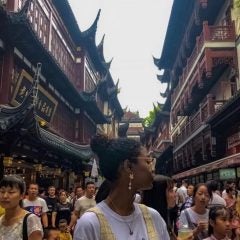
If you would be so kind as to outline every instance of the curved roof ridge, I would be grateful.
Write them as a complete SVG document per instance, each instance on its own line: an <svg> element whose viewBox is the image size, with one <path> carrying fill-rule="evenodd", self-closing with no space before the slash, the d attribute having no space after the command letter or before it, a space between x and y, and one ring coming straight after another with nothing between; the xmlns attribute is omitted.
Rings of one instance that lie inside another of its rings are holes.
<svg viewBox="0 0 240 240"><path fill-rule="evenodd" d="M94 21L90 27L86 30L82 32L82 36L85 38L92 38L92 40L96 40L95 39L97 28L98 21L100 17L101 9L99 9L96 17Z"/></svg>

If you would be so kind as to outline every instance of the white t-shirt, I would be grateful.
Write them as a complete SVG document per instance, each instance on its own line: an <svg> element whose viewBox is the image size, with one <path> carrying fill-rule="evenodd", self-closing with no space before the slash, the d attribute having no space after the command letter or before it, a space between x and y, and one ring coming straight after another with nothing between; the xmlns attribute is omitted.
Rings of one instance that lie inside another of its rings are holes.
<svg viewBox="0 0 240 240"><path fill-rule="evenodd" d="M83 213L87 211L89 209L95 206L96 206L96 202L94 198L92 198L90 199L85 196L82 197L76 200L74 208L74 210L79 212L80 214L79 216L81 217Z"/></svg>
<svg viewBox="0 0 240 240"><path fill-rule="evenodd" d="M41 217L42 213L46 213L50 210L48 208L45 200L39 197L37 197L37 199L33 201L29 201L28 199L24 199L23 202L23 208L32 213L33 213L39 217Z"/></svg>
<svg viewBox="0 0 240 240"><path fill-rule="evenodd" d="M5 226L2 224L3 218L3 216L1 216L0 219L0 232L3 237L4 240L22 240L23 238L22 234L23 230L23 217L17 222L14 224L10 226ZM43 237L43 235L42 226L39 218L33 214L32 214L28 216L27 221L27 233L29 237L34 231L40 231Z"/></svg>
<svg viewBox="0 0 240 240"><path fill-rule="evenodd" d="M206 212L203 214L199 214L192 210L192 208L188 208L183 211L182 210L180 215L179 222L179 229L180 229L184 226L192 227L190 226L189 225L189 221L187 219L185 211L187 211L188 214L191 222L196 228L197 226L199 221L208 221L209 217L209 209L206 209ZM208 235L208 233L207 232L203 232L198 235L199 239L203 239L207 237Z"/></svg>
<svg viewBox="0 0 240 240"><path fill-rule="evenodd" d="M222 193L222 198L226 198L227 197L227 193L225 188Z"/></svg>
<svg viewBox="0 0 240 240"><path fill-rule="evenodd" d="M216 193L214 191L212 194L212 199L210 199L208 206L209 207L211 207L221 205L225 207L226 207L226 203L225 199L224 199Z"/></svg>
<svg viewBox="0 0 240 240"><path fill-rule="evenodd" d="M138 205L139 204L134 203L135 210L131 215L127 216L121 216L111 210L106 203L103 201L97 205L100 209L108 221L112 231L117 240L147 240L148 238L145 222L143 218L142 213ZM78 221L74 233L73 240L84 240L88 239L95 240L100 240L100 225L97 217L95 213L91 212L86 212ZM152 208L148 208L150 214L158 234L159 235L157 239L150 239L153 240L169 240L169 236L166 228L166 224L158 212ZM130 229L131 229L134 234L130 235Z"/></svg>
<svg viewBox="0 0 240 240"><path fill-rule="evenodd" d="M181 196L181 198L183 201L181 204L185 203L187 196L188 198L187 192L187 188L185 186L181 186L181 187L177 189L178 200Z"/></svg>

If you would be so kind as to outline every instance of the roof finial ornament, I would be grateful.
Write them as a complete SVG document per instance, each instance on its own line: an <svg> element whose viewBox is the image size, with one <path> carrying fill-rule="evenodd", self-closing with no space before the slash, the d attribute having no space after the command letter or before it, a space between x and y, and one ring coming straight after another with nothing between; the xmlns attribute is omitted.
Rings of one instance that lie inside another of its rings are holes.
<svg viewBox="0 0 240 240"><path fill-rule="evenodd" d="M83 32L82 33L83 37L85 38L89 38L95 41L95 37L97 29L97 24L100 16L101 10L100 8L95 19L93 23L89 28L90 29L88 29Z"/></svg>
<svg viewBox="0 0 240 240"><path fill-rule="evenodd" d="M156 58L157 57L151 56L153 57L153 61L155 65L155 66L159 67L160 59Z"/></svg>
<svg viewBox="0 0 240 240"><path fill-rule="evenodd" d="M104 42L105 36L105 34L104 34L99 44L98 45L98 49L103 49Z"/></svg>

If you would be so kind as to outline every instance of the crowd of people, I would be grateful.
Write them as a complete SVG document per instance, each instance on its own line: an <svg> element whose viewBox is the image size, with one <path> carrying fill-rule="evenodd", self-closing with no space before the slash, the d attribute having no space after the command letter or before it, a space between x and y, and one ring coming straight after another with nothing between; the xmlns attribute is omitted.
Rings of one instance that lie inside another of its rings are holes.
<svg viewBox="0 0 240 240"><path fill-rule="evenodd" d="M96 192L95 182L88 182L83 186L77 186L74 192L63 189L58 189L54 186L50 186L44 191L39 191L38 183L29 183L27 190L24 180L18 176L14 175L5 176L0 182L0 239L5 240L99 240L118 240L122 239L143 240L235 240L240 240L240 192L234 181L227 181L223 189L219 189L219 182L212 180L194 185L183 179L180 186L170 177L154 174L152 164L153 160L144 147L136 140L124 138L110 139L102 135L96 135L91 142L91 147L99 159L99 167L105 180Z"/></svg>

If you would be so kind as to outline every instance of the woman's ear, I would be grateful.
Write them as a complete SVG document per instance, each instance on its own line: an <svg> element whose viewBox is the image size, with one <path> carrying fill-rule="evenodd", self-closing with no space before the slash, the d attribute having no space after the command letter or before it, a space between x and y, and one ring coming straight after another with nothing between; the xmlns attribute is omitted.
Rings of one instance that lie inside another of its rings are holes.
<svg viewBox="0 0 240 240"><path fill-rule="evenodd" d="M21 194L20 197L22 201L25 197L25 194Z"/></svg>
<svg viewBox="0 0 240 240"><path fill-rule="evenodd" d="M209 221L210 226L214 227L215 223L211 218Z"/></svg>
<svg viewBox="0 0 240 240"><path fill-rule="evenodd" d="M127 159L126 161L125 159L123 166L125 170L129 173L133 172L132 171L132 163Z"/></svg>

